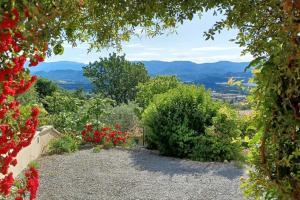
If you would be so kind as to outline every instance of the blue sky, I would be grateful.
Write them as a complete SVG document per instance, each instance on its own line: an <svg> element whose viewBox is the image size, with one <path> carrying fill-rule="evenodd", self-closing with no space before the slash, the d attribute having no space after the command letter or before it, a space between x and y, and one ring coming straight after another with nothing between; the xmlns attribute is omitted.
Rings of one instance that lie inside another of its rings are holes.
<svg viewBox="0 0 300 200"><path fill-rule="evenodd" d="M122 44L123 48L121 53L125 53L128 60L133 60L137 61L148 60L176 61L179 60L192 61L198 63L214 62L223 60L240 62L245 61L249 61L253 58L249 55L241 56L241 48L233 42L228 41L233 38L234 38L237 32L236 30L225 30L215 37L215 40L206 41L202 34L206 31L221 17L214 17L211 11L202 15L201 19L196 15L192 21L186 21L176 29L178 33L160 35L153 38L148 38L143 35L139 37L134 37L128 42ZM104 49L99 52L94 51L88 54L87 55L88 44L79 44L76 48L72 48L71 45L65 44L65 50L63 55L55 56L46 59L47 62L51 62L65 60L86 63L92 62L96 60L100 57L106 56L115 50L111 49Z"/></svg>

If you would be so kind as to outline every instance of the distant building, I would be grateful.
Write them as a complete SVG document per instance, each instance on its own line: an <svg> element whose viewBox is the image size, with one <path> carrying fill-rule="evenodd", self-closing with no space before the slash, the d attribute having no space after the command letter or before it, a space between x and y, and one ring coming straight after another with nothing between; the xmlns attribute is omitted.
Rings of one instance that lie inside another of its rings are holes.
<svg viewBox="0 0 300 200"><path fill-rule="evenodd" d="M245 101L247 96L246 95L236 94L228 94L218 93L214 91L211 94L212 99L216 101L220 101L227 102L231 104L235 104Z"/></svg>

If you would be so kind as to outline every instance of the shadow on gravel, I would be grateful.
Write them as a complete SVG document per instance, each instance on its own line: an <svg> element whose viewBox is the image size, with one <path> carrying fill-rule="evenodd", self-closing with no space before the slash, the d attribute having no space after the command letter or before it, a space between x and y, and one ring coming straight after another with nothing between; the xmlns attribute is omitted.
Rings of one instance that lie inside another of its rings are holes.
<svg viewBox="0 0 300 200"><path fill-rule="evenodd" d="M130 157L135 168L136 168L142 171L146 170L147 171L155 172L159 172L169 176L180 175L188 175L188 174L197 176L205 173L214 175L215 176L219 176L224 177L231 180L239 178L243 175L243 169L238 168L230 164L214 162L200 162L182 159L170 157L161 156L157 153L153 151L147 150L139 150L130 152Z"/></svg>
<svg viewBox="0 0 300 200"><path fill-rule="evenodd" d="M224 168L226 167L220 168L220 169L213 172L215 175L224 177L231 180L238 178L239 178L244 175L244 171L243 169L232 166L227 166L229 167Z"/></svg>

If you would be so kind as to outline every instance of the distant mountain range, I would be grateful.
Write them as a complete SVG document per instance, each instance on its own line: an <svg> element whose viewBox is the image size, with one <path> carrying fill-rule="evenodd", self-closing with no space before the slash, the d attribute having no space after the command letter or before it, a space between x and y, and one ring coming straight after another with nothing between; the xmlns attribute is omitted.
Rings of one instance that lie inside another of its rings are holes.
<svg viewBox="0 0 300 200"><path fill-rule="evenodd" d="M30 71L34 73L37 72L42 71L47 72L59 70L67 70L82 71L82 67L88 65L86 64L77 62L67 61L59 61L57 62L44 62L40 63L37 67L32 67L31 66Z"/></svg>
<svg viewBox="0 0 300 200"><path fill-rule="evenodd" d="M223 61L212 63L205 63L199 64L188 61L175 61L171 62L159 61L140 61L145 64L146 68L151 76L162 75L176 75L183 81L189 83L203 84L207 87L220 92L230 90L234 90L233 92L237 92L233 88L229 87L222 83L227 82L229 77L235 77L238 79L246 81L251 77L251 72L244 72L245 67L250 63L244 62L235 62ZM83 76L82 67L86 66L86 64L76 62L64 61L58 62L45 62L36 67L30 68L31 73L57 82L62 87L66 89L75 89L82 88L87 90L91 90L91 85L88 79Z"/></svg>

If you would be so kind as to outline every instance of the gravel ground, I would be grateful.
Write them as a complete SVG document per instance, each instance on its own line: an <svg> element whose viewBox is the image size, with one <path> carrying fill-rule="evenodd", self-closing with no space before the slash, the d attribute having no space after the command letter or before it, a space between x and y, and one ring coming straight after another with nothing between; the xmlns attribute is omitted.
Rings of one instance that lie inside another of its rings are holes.
<svg viewBox="0 0 300 200"><path fill-rule="evenodd" d="M243 170L237 168L230 164L214 163L204 163L167 157L160 156L151 151L142 149L127 151L129 150L111 149L109 150L103 150L99 153L93 153L92 150L82 150L72 154L47 156L40 158L38 162L41 166L40 171L41 175L40 179L39 200L140 200L165 200L169 199L188 200L232 200L243 199L239 187L240 178L243 174Z"/></svg>

